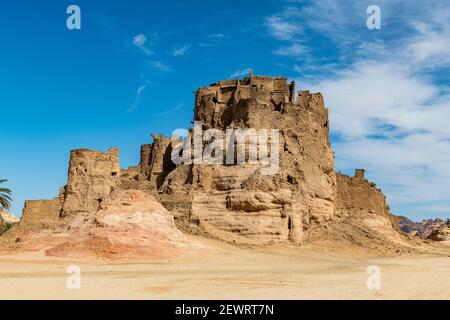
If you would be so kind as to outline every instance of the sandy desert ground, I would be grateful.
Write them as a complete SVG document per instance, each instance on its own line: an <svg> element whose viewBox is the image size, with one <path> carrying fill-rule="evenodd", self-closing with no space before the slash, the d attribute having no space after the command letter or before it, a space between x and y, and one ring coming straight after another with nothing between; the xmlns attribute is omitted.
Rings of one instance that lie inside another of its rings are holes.
<svg viewBox="0 0 450 320"><path fill-rule="evenodd" d="M0 299L450 299L450 254L433 255L405 255L397 257L367 257L319 253L312 248L275 248L260 250L248 250L217 242L202 239L207 248L187 256L171 260L128 263L99 260L95 261L47 258L35 253L0 257ZM371 265L379 266L381 271L381 290L369 290L367 286L367 267ZM69 274L66 273L68 266L77 264L81 270L81 288L77 290L69 290L66 284Z"/></svg>

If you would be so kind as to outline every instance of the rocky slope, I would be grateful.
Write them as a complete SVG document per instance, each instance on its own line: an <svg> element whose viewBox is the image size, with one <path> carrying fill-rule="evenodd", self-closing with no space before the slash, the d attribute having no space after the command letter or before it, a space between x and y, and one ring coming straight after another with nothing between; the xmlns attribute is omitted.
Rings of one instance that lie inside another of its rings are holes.
<svg viewBox="0 0 450 320"><path fill-rule="evenodd" d="M36 230L31 230L22 224L17 230L11 230L3 239L7 244L8 251L14 250L15 252L42 251L48 256L79 258L136 259L162 259L173 258L185 254L191 250L203 247L190 240L175 227L172 215L159 204L152 195L139 191L129 191L115 191L110 194L101 205L97 212L84 212L68 219L66 224L55 227Z"/></svg>
<svg viewBox="0 0 450 320"><path fill-rule="evenodd" d="M429 219L423 220L419 222L414 222L406 217L402 216L398 216L398 223L402 232L409 235L414 235L423 238L428 238L431 234L437 230L443 229L448 226L449 222L441 219Z"/></svg>

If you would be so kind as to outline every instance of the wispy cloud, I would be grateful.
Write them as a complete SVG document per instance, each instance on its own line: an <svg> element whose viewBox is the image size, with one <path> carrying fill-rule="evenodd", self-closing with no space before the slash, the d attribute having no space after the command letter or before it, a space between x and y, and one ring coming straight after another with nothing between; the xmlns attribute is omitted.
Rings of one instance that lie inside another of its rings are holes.
<svg viewBox="0 0 450 320"><path fill-rule="evenodd" d="M248 75L250 73L251 69L250 68L246 68L244 69L238 70L232 73L229 77L230 78L236 78Z"/></svg>
<svg viewBox="0 0 450 320"><path fill-rule="evenodd" d="M223 33L211 33L206 35L206 36L207 37L197 44L198 47L211 47L215 46L219 44L224 40L231 37Z"/></svg>
<svg viewBox="0 0 450 320"><path fill-rule="evenodd" d="M139 102L140 102L143 91L147 88L147 85L145 84L140 86L139 86L136 91L136 94L134 102L131 105L126 111L129 112L134 112L137 107Z"/></svg>
<svg viewBox="0 0 450 320"><path fill-rule="evenodd" d="M302 29L300 24L288 21L286 13L279 16L271 16L266 19L266 24L270 33L279 40L291 40L295 37L302 33Z"/></svg>
<svg viewBox="0 0 450 320"><path fill-rule="evenodd" d="M151 60L147 61L148 65L155 69L156 69L161 72L167 72L172 71L172 68L168 65L162 61L156 60Z"/></svg>
<svg viewBox="0 0 450 320"><path fill-rule="evenodd" d="M213 39L223 39L228 37L225 34L221 33L212 33L208 35L208 38Z"/></svg>
<svg viewBox="0 0 450 320"><path fill-rule="evenodd" d="M191 47L190 45L186 45L182 46L176 47L173 48L171 53L174 57L183 56L188 53L188 52Z"/></svg>
<svg viewBox="0 0 450 320"><path fill-rule="evenodd" d="M153 53L153 51L148 48L147 45L148 40L146 36L143 34L139 34L133 37L133 39L132 44L136 47L140 49L145 55L152 55Z"/></svg>
<svg viewBox="0 0 450 320"><path fill-rule="evenodd" d="M178 103L175 107L175 108L165 111L158 113L152 115L152 117L162 117L167 115L172 114L180 110L184 107L184 104L182 103Z"/></svg>
<svg viewBox="0 0 450 320"><path fill-rule="evenodd" d="M307 47L298 43L293 43L293 44L286 46L281 47L276 50L273 52L275 55L291 57L304 57L307 52L309 51Z"/></svg>

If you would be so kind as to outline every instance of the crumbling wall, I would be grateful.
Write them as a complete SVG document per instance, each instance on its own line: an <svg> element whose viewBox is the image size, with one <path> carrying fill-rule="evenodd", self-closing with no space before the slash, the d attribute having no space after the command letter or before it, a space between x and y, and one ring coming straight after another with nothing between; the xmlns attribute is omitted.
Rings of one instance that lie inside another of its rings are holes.
<svg viewBox="0 0 450 320"><path fill-rule="evenodd" d="M356 169L353 177L337 173L337 187L336 218L326 232L325 236L319 233L316 237L313 236L314 241L322 241L321 237L328 238L328 242L332 238L336 241L342 241L343 238L347 244L370 248L375 248L382 251L391 250L403 250L412 246L400 232L397 220L397 218L391 213L384 194L375 184L364 178L364 169Z"/></svg>
<svg viewBox="0 0 450 320"><path fill-rule="evenodd" d="M70 216L80 212L93 212L97 211L100 205L119 184L121 171L119 161L119 150L115 148L110 148L107 153L91 150L84 149L72 150L70 157L67 186L65 188L62 212L62 216Z"/></svg>
<svg viewBox="0 0 450 320"><path fill-rule="evenodd" d="M57 225L60 219L60 215L62 207L59 197L51 200L39 200L25 201L21 219L19 224L22 230L28 230L26 231L34 230L49 229Z"/></svg>
<svg viewBox="0 0 450 320"><path fill-rule="evenodd" d="M32 231L46 229L53 229L66 222L66 218L70 218L79 213L93 213L97 212L102 202L107 199L112 191L116 188L120 188L120 175L121 171L119 163L119 151L115 148L111 148L106 153L99 151L80 149L71 151L68 173L68 180L67 185L61 188L57 197L51 200L34 200L25 202L21 219L17 227L16 227L2 237L4 241L19 241L23 234Z"/></svg>
<svg viewBox="0 0 450 320"><path fill-rule="evenodd" d="M386 197L379 188L377 188L375 184L362 177L363 177L361 169L357 169L354 177L341 174L337 174L337 186L338 186L337 208L342 211L357 210L363 209L387 216L390 215L389 208L386 202Z"/></svg>

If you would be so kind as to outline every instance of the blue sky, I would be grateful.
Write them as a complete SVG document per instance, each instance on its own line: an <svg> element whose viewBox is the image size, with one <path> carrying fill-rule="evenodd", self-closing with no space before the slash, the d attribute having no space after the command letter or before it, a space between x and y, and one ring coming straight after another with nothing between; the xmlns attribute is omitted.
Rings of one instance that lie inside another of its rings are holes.
<svg viewBox="0 0 450 320"><path fill-rule="evenodd" d="M175 128L189 128L192 115L194 90L217 80L245 75L251 67L257 74L285 76L297 81L297 89L321 91L330 110L333 147L336 151L336 168L350 175L355 167L365 167L369 178L377 183L387 195L393 211L417 220L429 217L450 217L450 128L448 121L450 114L450 5L443 1L241 1L100 1L18 1L0 4L0 91L2 148L0 158L0 176L8 179L8 185L14 192L13 214L20 215L24 200L53 198L65 183L70 150L79 147L104 150L111 146L120 147L122 167L138 164L139 145L150 142L149 133L171 133ZM66 26L66 8L74 3L81 8L81 30L68 30ZM380 31L366 28L367 7L372 4L380 5L382 24Z"/></svg>

